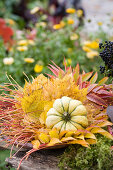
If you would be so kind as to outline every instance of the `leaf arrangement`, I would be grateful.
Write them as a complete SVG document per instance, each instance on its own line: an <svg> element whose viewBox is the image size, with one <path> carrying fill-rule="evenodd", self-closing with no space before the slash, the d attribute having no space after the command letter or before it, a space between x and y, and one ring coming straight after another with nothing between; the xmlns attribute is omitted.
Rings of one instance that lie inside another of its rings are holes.
<svg viewBox="0 0 113 170"><path fill-rule="evenodd" d="M1 90L4 90L10 93L3 93L0 97L0 123L1 135L8 145L12 145L16 144L21 146L30 145L33 149L29 151L23 159L33 152L40 149L49 148L54 147L52 148L60 147L71 144L79 144L88 148L90 144L94 144L97 142L96 133L101 134L113 140L113 136L109 132L104 129L104 127L113 125L108 121L108 117L106 111L107 106L113 104L113 96L112 85L104 85L108 78L106 77L96 83L97 77L97 73L93 74L92 72L86 73L83 71L81 75L78 63L75 69L65 67L65 71L63 70L54 63L53 65L49 65L49 69L53 72L54 75L47 75L51 78L48 78L41 74L31 82L26 80L24 88L20 87L17 83L15 85L11 83L1 86ZM11 86L15 87L12 91ZM56 116L59 117L56 122ZM60 126L57 124L60 123Z"/></svg>

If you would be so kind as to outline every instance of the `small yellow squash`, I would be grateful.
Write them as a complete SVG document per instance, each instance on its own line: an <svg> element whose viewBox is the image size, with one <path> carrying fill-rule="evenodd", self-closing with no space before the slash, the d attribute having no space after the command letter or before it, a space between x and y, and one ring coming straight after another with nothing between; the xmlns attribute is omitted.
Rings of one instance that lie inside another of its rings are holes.
<svg viewBox="0 0 113 170"><path fill-rule="evenodd" d="M49 128L56 128L60 130L60 131L67 130L73 130L75 131L79 129L83 129L88 126L87 111L85 107L82 103L82 102L78 100L74 100L69 97L68 97L65 96L60 99L56 99L53 105L53 108L52 108L47 112L46 125Z"/></svg>

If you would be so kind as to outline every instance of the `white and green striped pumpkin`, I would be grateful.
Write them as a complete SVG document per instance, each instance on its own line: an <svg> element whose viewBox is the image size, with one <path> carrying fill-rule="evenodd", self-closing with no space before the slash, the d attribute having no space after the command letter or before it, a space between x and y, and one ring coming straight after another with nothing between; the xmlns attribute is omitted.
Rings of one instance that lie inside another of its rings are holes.
<svg viewBox="0 0 113 170"><path fill-rule="evenodd" d="M79 129L83 129L88 126L87 111L85 107L82 103L82 102L78 100L74 100L69 97L68 97L65 96L60 99L56 99L53 105L53 108L52 108L47 112L46 125L49 128L56 128L60 130L60 131L67 130L71 130L75 131Z"/></svg>

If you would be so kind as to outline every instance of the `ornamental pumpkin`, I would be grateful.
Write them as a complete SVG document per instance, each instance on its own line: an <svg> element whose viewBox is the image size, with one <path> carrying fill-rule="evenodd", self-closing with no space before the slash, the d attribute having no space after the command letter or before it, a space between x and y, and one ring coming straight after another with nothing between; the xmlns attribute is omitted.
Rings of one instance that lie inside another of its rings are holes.
<svg viewBox="0 0 113 170"><path fill-rule="evenodd" d="M83 129L88 126L87 111L85 107L82 103L82 102L78 100L74 100L69 97L68 97L65 96L60 99L56 99L53 105L53 108L52 108L47 112L46 125L49 128L56 128L60 130L61 131L67 130L71 130L75 131L79 129Z"/></svg>

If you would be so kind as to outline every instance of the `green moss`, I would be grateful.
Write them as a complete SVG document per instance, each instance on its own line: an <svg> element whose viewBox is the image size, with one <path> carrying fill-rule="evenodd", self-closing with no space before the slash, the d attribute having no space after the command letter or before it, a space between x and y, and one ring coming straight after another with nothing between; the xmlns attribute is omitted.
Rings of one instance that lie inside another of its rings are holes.
<svg viewBox="0 0 113 170"><path fill-rule="evenodd" d="M111 170L113 167L113 150L110 149L113 144L113 141L110 140L105 138L106 137L98 137L98 143L94 145L93 146L92 144L90 148L86 148L79 145L72 145L67 148L64 153L61 157L59 164L59 168L62 170L64 169L83 170Z"/></svg>

